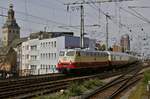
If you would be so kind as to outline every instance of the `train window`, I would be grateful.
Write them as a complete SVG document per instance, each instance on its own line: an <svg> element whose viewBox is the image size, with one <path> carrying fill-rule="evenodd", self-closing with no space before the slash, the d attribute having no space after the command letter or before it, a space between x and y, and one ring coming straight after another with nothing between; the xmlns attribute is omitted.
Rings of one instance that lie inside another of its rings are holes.
<svg viewBox="0 0 150 99"><path fill-rule="evenodd" d="M59 56L64 56L65 52L64 51L60 51Z"/></svg>
<svg viewBox="0 0 150 99"><path fill-rule="evenodd" d="M86 56L86 53L84 52L80 52L81 57L82 56Z"/></svg>
<svg viewBox="0 0 150 99"><path fill-rule="evenodd" d="M98 53L94 52L94 56L98 55L96 54Z"/></svg>
<svg viewBox="0 0 150 99"><path fill-rule="evenodd" d="M75 55L75 51L70 51L66 53L66 56L74 56Z"/></svg>
<svg viewBox="0 0 150 99"><path fill-rule="evenodd" d="M97 53L96 51L95 56L98 56L98 52Z"/></svg>
<svg viewBox="0 0 150 99"><path fill-rule="evenodd" d="M99 53L99 56L102 56L102 53Z"/></svg>
<svg viewBox="0 0 150 99"><path fill-rule="evenodd" d="M87 52L86 55L89 56L90 56L90 52Z"/></svg>
<svg viewBox="0 0 150 99"><path fill-rule="evenodd" d="M77 56L80 56L80 52L76 52Z"/></svg>
<svg viewBox="0 0 150 99"><path fill-rule="evenodd" d="M98 56L100 56L100 52L99 51Z"/></svg>
<svg viewBox="0 0 150 99"><path fill-rule="evenodd" d="M87 51L86 56L89 56L88 52Z"/></svg>
<svg viewBox="0 0 150 99"><path fill-rule="evenodd" d="M93 56L93 52L89 53L92 55L90 56Z"/></svg>
<svg viewBox="0 0 150 99"><path fill-rule="evenodd" d="M100 56L100 53L98 53L98 56Z"/></svg>

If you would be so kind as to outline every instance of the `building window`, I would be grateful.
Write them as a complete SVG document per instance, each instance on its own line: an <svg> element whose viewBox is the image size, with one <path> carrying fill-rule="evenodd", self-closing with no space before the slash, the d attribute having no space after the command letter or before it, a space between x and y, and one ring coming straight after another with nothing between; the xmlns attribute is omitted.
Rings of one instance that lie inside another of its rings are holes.
<svg viewBox="0 0 150 99"><path fill-rule="evenodd" d="M9 33L11 33L11 30L9 30Z"/></svg>
<svg viewBox="0 0 150 99"><path fill-rule="evenodd" d="M45 57L45 52L43 55L43 60Z"/></svg>
<svg viewBox="0 0 150 99"><path fill-rule="evenodd" d="M46 60L48 57L47 52L46 54Z"/></svg>
<svg viewBox="0 0 150 99"><path fill-rule="evenodd" d="M37 60L37 56L35 55L31 55L31 60L34 60L32 61Z"/></svg>
<svg viewBox="0 0 150 99"><path fill-rule="evenodd" d="M37 66L35 65L31 65L31 70L36 70Z"/></svg>
<svg viewBox="0 0 150 99"><path fill-rule="evenodd" d="M42 69L42 63L40 66L40 69Z"/></svg>
<svg viewBox="0 0 150 99"><path fill-rule="evenodd" d="M40 59L43 59L43 54L41 53Z"/></svg>
<svg viewBox="0 0 150 99"><path fill-rule="evenodd" d="M27 45L26 48L26 50L29 50L29 45Z"/></svg>
<svg viewBox="0 0 150 99"><path fill-rule="evenodd" d="M33 51L37 50L37 46L36 45L32 45L31 48L31 50L35 50Z"/></svg>
<svg viewBox="0 0 150 99"><path fill-rule="evenodd" d="M50 52L49 55L49 60L51 56L50 57Z"/></svg>
<svg viewBox="0 0 150 99"><path fill-rule="evenodd" d="M52 46L53 49L53 41L51 46Z"/></svg>
<svg viewBox="0 0 150 99"><path fill-rule="evenodd" d="M56 41L54 41L54 47L56 47Z"/></svg>
<svg viewBox="0 0 150 99"><path fill-rule="evenodd" d="M26 69L29 69L29 65L26 65Z"/></svg>
<svg viewBox="0 0 150 99"><path fill-rule="evenodd" d="M4 40L6 40L6 36L4 36Z"/></svg>
<svg viewBox="0 0 150 99"><path fill-rule="evenodd" d="M49 41L49 46L50 48L50 44L51 44Z"/></svg>
<svg viewBox="0 0 150 99"><path fill-rule="evenodd" d="M54 57L56 60L56 53L54 53Z"/></svg>
<svg viewBox="0 0 150 99"><path fill-rule="evenodd" d="M40 45L42 48L42 43Z"/></svg>
<svg viewBox="0 0 150 99"><path fill-rule="evenodd" d="M46 41L46 46L47 48L47 44L48 44Z"/></svg>
<svg viewBox="0 0 150 99"><path fill-rule="evenodd" d="M45 69L45 65L43 65L43 69Z"/></svg>
<svg viewBox="0 0 150 99"><path fill-rule="evenodd" d="M29 54L27 54L26 57L26 59L29 59Z"/></svg>
<svg viewBox="0 0 150 99"><path fill-rule="evenodd" d="M53 60L53 53L51 53L51 56Z"/></svg>
<svg viewBox="0 0 150 99"><path fill-rule="evenodd" d="M37 67L36 65L31 65L31 74L35 74L36 72L34 71L38 68Z"/></svg>
<svg viewBox="0 0 150 99"><path fill-rule="evenodd" d="M45 43L43 43L43 47L45 47Z"/></svg>

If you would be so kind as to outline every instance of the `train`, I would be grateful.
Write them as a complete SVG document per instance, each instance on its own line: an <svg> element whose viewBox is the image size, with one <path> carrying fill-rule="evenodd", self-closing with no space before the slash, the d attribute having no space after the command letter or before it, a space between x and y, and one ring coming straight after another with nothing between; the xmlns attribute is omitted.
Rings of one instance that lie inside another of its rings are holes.
<svg viewBox="0 0 150 99"><path fill-rule="evenodd" d="M57 66L57 70L62 73L67 73L83 71L101 70L107 70L120 68L129 65L127 64L132 64L138 61L138 60L135 56L124 53L115 52L107 51L94 51L79 49L69 49L61 51L60 50L59 58Z"/></svg>

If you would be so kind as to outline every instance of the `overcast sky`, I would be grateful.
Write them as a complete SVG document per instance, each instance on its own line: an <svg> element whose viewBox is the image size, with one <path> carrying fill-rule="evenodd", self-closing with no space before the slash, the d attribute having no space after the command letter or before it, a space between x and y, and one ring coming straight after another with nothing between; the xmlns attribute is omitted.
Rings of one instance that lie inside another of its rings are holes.
<svg viewBox="0 0 150 99"><path fill-rule="evenodd" d="M133 38L133 42L136 42L137 38L142 34L141 28L144 28L144 32L149 34L150 28L150 24L145 21L149 21L150 19L150 0L135 0L131 1L126 1L118 3L112 3L108 2L100 4L96 4L84 5L85 15L85 25L92 25L97 24L101 26L99 27L93 27L91 26L85 27L85 31L88 35L87 36L98 39L99 40L105 41L105 37L106 31L105 27L106 21L104 14L102 12L108 13L111 17L111 20L109 20L109 40L110 44L115 43L113 42L119 41L120 36L124 34L128 34ZM72 3L76 1L79 2L83 0L13 0L14 9L16 12L16 16L17 22L21 28L21 35L22 37L27 36L32 32L37 32L43 30L45 26L47 31L71 31L75 32L75 35L79 35L80 31L79 27L69 28L71 27L63 27L66 26L79 26L80 24L80 9L76 6L80 6L79 5L71 6L69 7L69 11L67 11L67 6L63 4L65 3L72 2ZM9 2L8 0L0 0L0 14L2 14L6 15ZM131 12L139 17L133 10L134 10L139 13L145 18L148 20L144 21L140 19L135 16L128 13L121 9L119 9L119 5L120 6L124 9ZM132 10L127 7L130 6L144 6L149 7L149 8L135 8ZM0 16L0 27L3 27L2 26L6 20L6 18ZM125 25L125 28L124 26L119 29L119 19L121 23ZM103 11L99 14L99 8ZM129 30L133 30L130 34ZM85 0L88 1L95 1L93 0ZM99 1L101 0L96 0ZM120 11L120 15L119 14Z"/></svg>

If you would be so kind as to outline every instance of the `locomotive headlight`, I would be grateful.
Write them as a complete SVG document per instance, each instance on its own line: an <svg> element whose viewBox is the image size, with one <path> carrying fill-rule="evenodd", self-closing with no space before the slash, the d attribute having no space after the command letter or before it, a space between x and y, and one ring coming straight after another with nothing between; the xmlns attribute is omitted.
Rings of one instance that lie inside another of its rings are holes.
<svg viewBox="0 0 150 99"><path fill-rule="evenodd" d="M59 60L58 63L59 64L62 62Z"/></svg>
<svg viewBox="0 0 150 99"><path fill-rule="evenodd" d="M70 59L70 64L72 64L72 61Z"/></svg>

